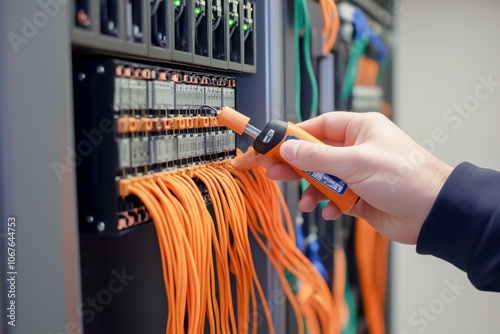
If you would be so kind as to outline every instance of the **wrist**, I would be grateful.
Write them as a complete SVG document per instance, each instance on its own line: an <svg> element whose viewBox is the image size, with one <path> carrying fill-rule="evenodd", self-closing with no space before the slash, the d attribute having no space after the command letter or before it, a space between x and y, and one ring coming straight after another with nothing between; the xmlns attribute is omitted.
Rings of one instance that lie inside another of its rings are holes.
<svg viewBox="0 0 500 334"><path fill-rule="evenodd" d="M422 214L418 221L418 229L417 238L420 233L422 226L424 222L427 218L437 198L445 183L448 179L454 168L438 159L432 155L432 159L429 159L428 166L424 169L427 174L426 181L427 179L425 190L424 188L425 198L422 207Z"/></svg>

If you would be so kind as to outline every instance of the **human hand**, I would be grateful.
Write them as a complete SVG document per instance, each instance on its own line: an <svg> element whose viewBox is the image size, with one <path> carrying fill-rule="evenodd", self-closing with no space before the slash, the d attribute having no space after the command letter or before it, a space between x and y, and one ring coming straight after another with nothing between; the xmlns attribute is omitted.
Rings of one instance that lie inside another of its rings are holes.
<svg viewBox="0 0 500 334"><path fill-rule="evenodd" d="M282 144L280 151L281 156L290 164L301 170L321 172L334 175L345 181L351 189L359 195L360 199L347 214L365 219L384 236L401 243L416 244L422 225L443 185L453 168L438 159L420 146L387 118L378 113L331 112L297 125L327 144L324 145L295 140L290 140ZM261 156L258 158L267 169L267 175L272 179L288 181L300 179L290 166ZM326 200L325 196L313 186L309 186L304 192L298 208L306 213L312 211L320 201ZM323 211L323 218L328 219L336 219L342 212L330 201Z"/></svg>

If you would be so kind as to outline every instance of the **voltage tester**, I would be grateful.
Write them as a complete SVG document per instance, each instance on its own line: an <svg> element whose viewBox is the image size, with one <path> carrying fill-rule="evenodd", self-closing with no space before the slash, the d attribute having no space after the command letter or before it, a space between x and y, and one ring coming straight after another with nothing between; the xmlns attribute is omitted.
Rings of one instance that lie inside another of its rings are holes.
<svg viewBox="0 0 500 334"><path fill-rule="evenodd" d="M216 114L220 125L227 127L241 135L244 132L254 138L253 147L256 151L270 158L276 158L283 162L288 163L280 156L280 148L283 143L288 140L303 140L314 143L325 144L293 123L279 120L270 121L261 131L248 123L251 119L229 107L224 107ZM303 171L291 166L296 172L319 190L343 212L348 212L358 200L359 196L351 190L344 181L332 175L324 173L307 171Z"/></svg>

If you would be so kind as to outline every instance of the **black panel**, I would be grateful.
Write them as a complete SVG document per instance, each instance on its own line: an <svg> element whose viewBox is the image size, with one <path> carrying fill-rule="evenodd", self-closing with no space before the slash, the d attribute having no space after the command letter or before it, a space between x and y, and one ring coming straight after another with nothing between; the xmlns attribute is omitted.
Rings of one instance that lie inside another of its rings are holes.
<svg viewBox="0 0 500 334"><path fill-rule="evenodd" d="M115 237L102 236L92 233L81 233L80 242L82 289L82 314L85 333L112 333L133 334L142 333L159 334L165 332L167 320L167 300L163 277L159 246L154 224L149 223L140 227L121 232Z"/></svg>
<svg viewBox="0 0 500 334"><path fill-rule="evenodd" d="M145 222L121 231L117 229L118 211L141 207L139 199L133 196L122 198L118 193L119 151L115 140L117 136L116 120L121 114L114 110L116 66L137 67L154 70L156 66L135 63L109 58L83 56L75 53L73 62L75 123L75 148L73 165L77 171L78 201L82 290L82 305L80 311L83 320L85 333L165 333L168 309L158 242L155 227L145 210L134 213ZM146 110L138 111L143 115L158 117L157 113L190 115L191 113L210 114L206 109L188 110ZM206 84L212 86L234 84L234 78L210 74L214 81ZM210 75L204 73L173 70L184 74L178 79L187 84L198 75ZM214 154L203 157L208 161L222 159L232 156L232 154ZM131 175L143 174L148 171L140 169L127 171ZM173 162L171 167L195 162L186 160ZM134 116L134 111L121 111L129 116ZM194 129L178 130L188 135ZM206 204L215 221L211 204ZM232 286L236 286L233 277Z"/></svg>
<svg viewBox="0 0 500 334"><path fill-rule="evenodd" d="M81 61L77 60L74 62L75 140L76 146L74 151L77 174L79 218L80 224L80 231L96 231L95 224L100 223L116 225L118 200L117 185L115 179L118 162L118 154L115 142L115 124L113 108L114 82L114 63L110 60L97 60ZM90 223L88 217L92 217Z"/></svg>

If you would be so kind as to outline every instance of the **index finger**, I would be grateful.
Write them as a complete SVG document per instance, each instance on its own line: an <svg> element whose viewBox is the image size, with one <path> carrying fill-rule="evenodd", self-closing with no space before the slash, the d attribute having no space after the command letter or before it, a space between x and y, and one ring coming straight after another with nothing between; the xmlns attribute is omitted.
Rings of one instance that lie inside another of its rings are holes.
<svg viewBox="0 0 500 334"><path fill-rule="evenodd" d="M361 115L359 113L351 112L339 112L335 111L333 112L325 113L320 116L303 122L298 124L297 125L320 140L324 140L327 139L332 141L344 143L344 145L351 145L354 144L349 142L353 140L349 136L349 128L355 124L352 122L358 120ZM350 136L352 136L351 132Z"/></svg>

